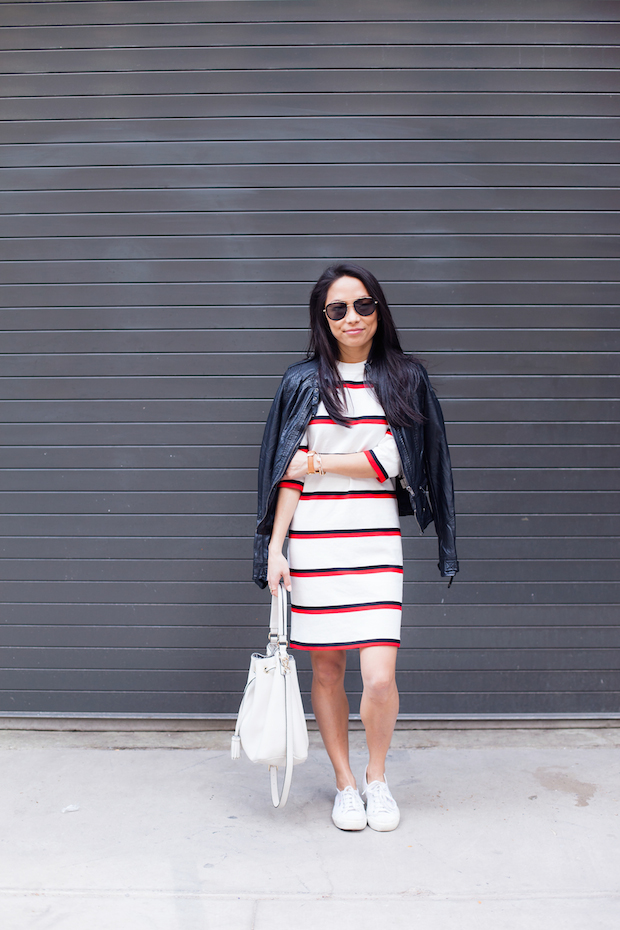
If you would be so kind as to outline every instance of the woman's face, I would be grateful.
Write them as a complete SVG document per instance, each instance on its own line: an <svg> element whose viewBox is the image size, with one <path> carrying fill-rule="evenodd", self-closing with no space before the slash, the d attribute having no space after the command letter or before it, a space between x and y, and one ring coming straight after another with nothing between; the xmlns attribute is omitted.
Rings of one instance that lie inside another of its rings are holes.
<svg viewBox="0 0 620 930"><path fill-rule="evenodd" d="M325 306L335 301L344 301L347 305L347 313L342 320L334 321L325 316L332 334L338 343L340 361L351 363L363 361L367 359L378 324L378 308L371 316L361 316L354 309L353 302L359 298L370 296L363 283L358 278L343 276L335 281L328 290L325 302Z"/></svg>

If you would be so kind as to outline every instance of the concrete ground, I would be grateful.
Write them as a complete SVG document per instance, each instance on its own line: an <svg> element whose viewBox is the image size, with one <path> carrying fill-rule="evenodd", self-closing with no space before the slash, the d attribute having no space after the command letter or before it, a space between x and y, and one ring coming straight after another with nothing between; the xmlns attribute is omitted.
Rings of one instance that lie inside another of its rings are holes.
<svg viewBox="0 0 620 930"><path fill-rule="evenodd" d="M402 813L401 827L393 833L342 833L330 823L333 789L330 765L315 732L309 761L296 769L289 805L279 812L271 807L266 770L228 757L229 734L216 732L164 733L0 731L0 804L2 809L0 849L0 927L4 930L158 930L374 930L383 923L391 930L523 930L617 930L620 925L620 729L397 730L387 772ZM362 732L352 732L354 766L360 777L365 763Z"/></svg>

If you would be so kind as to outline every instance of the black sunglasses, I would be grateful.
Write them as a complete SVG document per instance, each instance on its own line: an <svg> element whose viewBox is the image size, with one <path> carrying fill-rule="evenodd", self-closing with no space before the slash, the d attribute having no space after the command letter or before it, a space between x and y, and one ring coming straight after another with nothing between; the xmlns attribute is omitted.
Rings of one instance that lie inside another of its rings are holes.
<svg viewBox="0 0 620 930"><path fill-rule="evenodd" d="M324 312L329 319L333 321L340 321L346 316L348 305L345 301L336 301L329 304L324 308ZM353 301L353 306L357 314L361 316L370 316L375 310L377 306L377 302L370 297L363 297Z"/></svg>

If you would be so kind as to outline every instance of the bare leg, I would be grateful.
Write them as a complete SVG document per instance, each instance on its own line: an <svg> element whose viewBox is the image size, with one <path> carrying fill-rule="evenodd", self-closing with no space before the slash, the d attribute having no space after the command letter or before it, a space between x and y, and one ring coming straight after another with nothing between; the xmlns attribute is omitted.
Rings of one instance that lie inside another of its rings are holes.
<svg viewBox="0 0 620 930"><path fill-rule="evenodd" d="M311 658L313 670L312 697L312 705L324 744L335 771L337 788L341 790L348 786L357 787L349 762L348 724L349 720L349 704L344 688L344 677L346 666L346 652L342 650L311 651Z"/></svg>
<svg viewBox="0 0 620 930"><path fill-rule="evenodd" d="M375 646L360 648L360 662L363 684L363 692L360 709L362 721L365 727L369 758L367 781L384 781L385 761L391 741L399 707L399 697L395 679L397 648L390 646Z"/></svg>

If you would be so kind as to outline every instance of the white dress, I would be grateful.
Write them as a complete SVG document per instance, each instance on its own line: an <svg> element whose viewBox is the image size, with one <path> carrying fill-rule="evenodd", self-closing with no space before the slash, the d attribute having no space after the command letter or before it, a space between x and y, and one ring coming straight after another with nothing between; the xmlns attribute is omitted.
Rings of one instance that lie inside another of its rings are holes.
<svg viewBox="0 0 620 930"><path fill-rule="evenodd" d="M398 510L393 480L402 470L398 452L383 410L373 392L364 383L364 363L339 363L338 367L344 383L347 414L353 421L349 428L334 424L321 401L299 447L327 454L365 452L378 477L362 479L331 474L309 475L302 481L284 481L280 484L303 490L290 527L288 556L291 569L291 648L308 650L356 648L373 645L399 645L402 607L403 560Z"/></svg>

